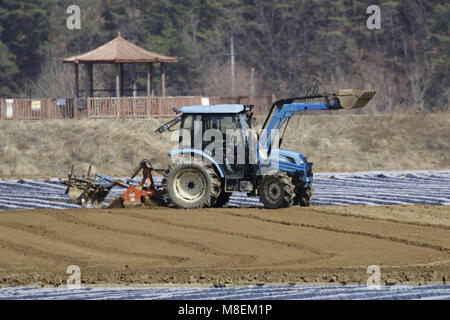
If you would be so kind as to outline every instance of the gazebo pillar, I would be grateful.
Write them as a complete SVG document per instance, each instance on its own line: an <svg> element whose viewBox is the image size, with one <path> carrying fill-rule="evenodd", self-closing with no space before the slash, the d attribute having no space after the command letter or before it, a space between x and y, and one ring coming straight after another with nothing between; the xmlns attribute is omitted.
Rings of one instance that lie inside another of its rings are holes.
<svg viewBox="0 0 450 320"><path fill-rule="evenodd" d="M91 63L88 64L89 80L89 91L88 95L89 97L93 97L94 93L93 73L93 64Z"/></svg>
<svg viewBox="0 0 450 320"><path fill-rule="evenodd" d="M75 73L75 97L79 98L79 65L78 63L74 63Z"/></svg>
<svg viewBox="0 0 450 320"><path fill-rule="evenodd" d="M120 63L120 96L125 96L124 89L124 74L123 63Z"/></svg>
<svg viewBox="0 0 450 320"><path fill-rule="evenodd" d="M147 96L154 96L153 85L152 81L153 79L153 63L147 63L146 68L147 66Z"/></svg>
<svg viewBox="0 0 450 320"><path fill-rule="evenodd" d="M115 78L116 96L116 97L120 97L120 71L119 64L117 63L115 63L116 74Z"/></svg>
<svg viewBox="0 0 450 320"><path fill-rule="evenodd" d="M89 68L87 62L85 65L85 97L89 97Z"/></svg>
<svg viewBox="0 0 450 320"><path fill-rule="evenodd" d="M165 64L162 62L160 62L161 76L161 96L165 97L165 69L164 71Z"/></svg>

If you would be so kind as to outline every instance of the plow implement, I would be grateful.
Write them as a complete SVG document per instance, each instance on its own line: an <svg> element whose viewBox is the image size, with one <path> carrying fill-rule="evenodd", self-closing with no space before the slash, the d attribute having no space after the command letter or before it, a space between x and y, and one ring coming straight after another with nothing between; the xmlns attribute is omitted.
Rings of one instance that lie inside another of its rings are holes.
<svg viewBox="0 0 450 320"><path fill-rule="evenodd" d="M143 160L133 171L131 177L126 181L101 174L97 174L90 178L90 167L87 175L79 177L75 174L72 167L68 175L68 179L60 182L67 186L65 194L69 194L70 201L75 204L82 206L84 208L89 207L93 207L97 208L101 207L111 190L115 187L120 187L125 189L121 196L112 200L106 207L108 208L133 207L145 206L150 207L158 206L162 203L155 197L160 193L153 181L152 173L153 169L149 160ZM137 175L141 171L143 171L143 177L141 181L138 185L133 185L131 182Z"/></svg>

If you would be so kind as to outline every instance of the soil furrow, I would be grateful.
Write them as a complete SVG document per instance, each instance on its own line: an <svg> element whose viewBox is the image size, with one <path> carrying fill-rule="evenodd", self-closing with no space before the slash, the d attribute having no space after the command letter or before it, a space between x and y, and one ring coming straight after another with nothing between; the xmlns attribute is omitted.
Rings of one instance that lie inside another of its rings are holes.
<svg viewBox="0 0 450 320"><path fill-rule="evenodd" d="M416 222L406 221L401 221L397 219L382 218L378 218L367 216L355 214L337 212L333 211L323 210L312 208L314 212L318 212L318 213L336 216L347 217L357 218L360 219L376 221L383 221L400 224L416 226L420 227L433 228L445 230L450 230L450 226L446 225L436 224L432 224Z"/></svg>
<svg viewBox="0 0 450 320"><path fill-rule="evenodd" d="M116 228L108 226L102 224L98 224L91 222L84 221L72 215L66 215L62 216L58 215L52 215L52 217L58 220L70 223L79 224L96 229L100 229L104 231L109 231L129 235L135 236L139 236L152 239L159 241L168 243L172 245L184 247L203 253L218 256L226 256L239 257L242 261L242 263L248 263L254 260L255 257L247 255L242 255L224 252L203 245L195 242L190 242L175 238L153 234L148 232L137 231L133 231L121 228Z"/></svg>
<svg viewBox="0 0 450 320"><path fill-rule="evenodd" d="M331 226L317 225L305 223L300 223L278 220L269 219L258 216L252 214L244 215L236 213L226 212L216 212L225 215L230 215L243 218L247 218L276 224L310 228L338 233L355 235L373 238L374 239L382 239L414 246L433 249L443 252L450 253L450 248L424 242L412 240L404 239L392 236L387 236L379 234L366 232L356 231L345 229L338 228Z"/></svg>
<svg viewBox="0 0 450 320"><path fill-rule="evenodd" d="M43 226L36 228L31 225L28 225L16 223L9 223L1 222L0 225L4 227L38 235L44 238L57 241L59 243L63 243L67 244L90 251L96 251L112 255L117 254L133 258L156 259L161 259L166 260L171 263L178 263L190 260L188 257L175 256L155 254L131 252L130 250L124 250L114 247L101 246L101 245L91 242L78 240L63 236L59 233L55 232L48 228Z"/></svg>
<svg viewBox="0 0 450 320"><path fill-rule="evenodd" d="M324 255L323 259L328 258L333 256L333 254L330 254L316 248L311 247L300 244L300 243L284 241L268 238L263 237L249 233L242 233L226 231L220 228L204 227L197 225L190 225L182 223L170 221L167 219L153 217L147 214L131 213L125 213L125 215L137 218L152 221L171 226L203 231L219 234L221 234L248 239L253 239L259 241L266 242L275 245L285 246L309 251L309 252L320 255ZM109 212L113 214L123 215L123 213L119 213Z"/></svg>

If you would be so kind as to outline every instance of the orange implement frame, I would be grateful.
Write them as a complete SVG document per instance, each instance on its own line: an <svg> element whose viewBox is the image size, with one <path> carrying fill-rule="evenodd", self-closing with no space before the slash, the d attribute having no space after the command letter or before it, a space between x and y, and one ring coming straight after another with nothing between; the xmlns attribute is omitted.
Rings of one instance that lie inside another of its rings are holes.
<svg viewBox="0 0 450 320"><path fill-rule="evenodd" d="M152 190L143 190L141 186L130 186L123 194L122 196L123 200L123 204L125 207L130 206L137 206L142 204L143 202L143 198L146 197L150 198L154 196L156 191Z"/></svg>

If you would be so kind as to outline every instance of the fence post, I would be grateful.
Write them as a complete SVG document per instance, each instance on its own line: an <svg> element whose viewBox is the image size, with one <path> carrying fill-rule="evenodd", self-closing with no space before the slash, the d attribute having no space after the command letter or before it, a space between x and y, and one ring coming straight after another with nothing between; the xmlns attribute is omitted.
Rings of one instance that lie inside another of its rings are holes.
<svg viewBox="0 0 450 320"><path fill-rule="evenodd" d="M145 97L146 105L146 117L149 118L150 118L150 99L149 97Z"/></svg>
<svg viewBox="0 0 450 320"><path fill-rule="evenodd" d="M6 102L4 102L4 99L0 99L0 120L3 120L3 112L6 107Z"/></svg>
<svg viewBox="0 0 450 320"><path fill-rule="evenodd" d="M75 120L78 116L78 107L77 103L78 105L77 97L76 97L73 99L73 103L72 108L73 108L72 113L74 119L75 117Z"/></svg>
<svg viewBox="0 0 450 320"><path fill-rule="evenodd" d="M86 99L86 107L87 119L90 119L91 117L91 100L89 96Z"/></svg>
<svg viewBox="0 0 450 320"><path fill-rule="evenodd" d="M116 101L117 105L116 103L117 107L116 110L117 110L117 114L116 118L119 119L120 119L121 109L121 107L120 98L111 98L111 102L112 102Z"/></svg>
<svg viewBox="0 0 450 320"><path fill-rule="evenodd" d="M53 118L52 113L51 99L45 99L47 112L47 119L51 119Z"/></svg>
<svg viewBox="0 0 450 320"><path fill-rule="evenodd" d="M16 99L13 100L12 109L13 109L12 112L13 112L12 119L16 120L17 118L18 120L18 102L20 102Z"/></svg>
<svg viewBox="0 0 450 320"><path fill-rule="evenodd" d="M121 103L121 116L122 118L126 118L127 112L129 112L129 108L127 99L126 97L122 97L121 100L122 100Z"/></svg>
<svg viewBox="0 0 450 320"><path fill-rule="evenodd" d="M121 97L120 101L121 105L121 118L125 118L128 108L126 98L122 97Z"/></svg>
<svg viewBox="0 0 450 320"><path fill-rule="evenodd" d="M159 110L158 114L159 112L158 116L160 117L162 114L162 109L163 99L161 96L159 99Z"/></svg>
<svg viewBox="0 0 450 320"><path fill-rule="evenodd" d="M72 109L73 107L72 113L74 118L77 119L78 117L78 98L76 97L74 98L73 99L73 104Z"/></svg>

